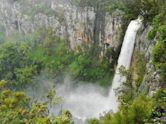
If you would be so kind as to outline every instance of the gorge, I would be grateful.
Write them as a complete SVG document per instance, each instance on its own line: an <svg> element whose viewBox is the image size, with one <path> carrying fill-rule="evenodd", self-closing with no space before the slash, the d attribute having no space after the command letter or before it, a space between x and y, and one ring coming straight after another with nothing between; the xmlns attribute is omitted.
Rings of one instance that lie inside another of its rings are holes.
<svg viewBox="0 0 166 124"><path fill-rule="evenodd" d="M106 124L163 124L166 122L165 113L166 103L165 99L166 95L166 46L165 42L166 36L166 0L76 0L0 0L0 96L0 123L5 124Z"/></svg>

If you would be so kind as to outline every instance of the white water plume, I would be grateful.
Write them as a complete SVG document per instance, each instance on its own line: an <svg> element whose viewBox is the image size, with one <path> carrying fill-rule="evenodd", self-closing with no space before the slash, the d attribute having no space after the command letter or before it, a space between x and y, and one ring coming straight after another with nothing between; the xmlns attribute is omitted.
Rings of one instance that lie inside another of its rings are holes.
<svg viewBox="0 0 166 124"><path fill-rule="evenodd" d="M61 83L58 87L57 85L57 95L61 95L63 97L62 108L63 109L67 109L72 113L73 117L84 120L88 118L97 117L99 117L99 114L103 114L104 111L109 110L110 104L109 98L104 88L88 83L82 82L84 83L79 83L78 86L74 83L73 83L69 77L66 77L63 86Z"/></svg>

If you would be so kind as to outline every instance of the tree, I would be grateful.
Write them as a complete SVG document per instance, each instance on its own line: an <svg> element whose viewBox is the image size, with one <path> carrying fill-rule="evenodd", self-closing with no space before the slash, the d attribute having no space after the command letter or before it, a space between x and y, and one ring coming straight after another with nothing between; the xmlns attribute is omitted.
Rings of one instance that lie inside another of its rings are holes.
<svg viewBox="0 0 166 124"><path fill-rule="evenodd" d="M49 116L48 106L47 108L48 102L38 103L33 103L32 105L30 104L31 102L29 97L25 95L25 93L17 91L13 91L8 88L7 88L8 83L6 81L2 80L1 82L0 80L0 120L1 124L73 124L72 120L72 116L69 111L65 111L63 114L58 117L54 117L56 118L54 119Z"/></svg>
<svg viewBox="0 0 166 124"><path fill-rule="evenodd" d="M30 83L33 81L31 80L33 76L36 72L35 69L36 69L31 59L28 55L30 51L30 47L26 44L24 43L8 42L4 42L4 43L0 45L0 73L1 73L0 77L1 81L3 79L8 80L12 83L16 84L18 87L20 82L22 84ZM24 78L23 79L23 74L22 76L18 73L24 74Z"/></svg>

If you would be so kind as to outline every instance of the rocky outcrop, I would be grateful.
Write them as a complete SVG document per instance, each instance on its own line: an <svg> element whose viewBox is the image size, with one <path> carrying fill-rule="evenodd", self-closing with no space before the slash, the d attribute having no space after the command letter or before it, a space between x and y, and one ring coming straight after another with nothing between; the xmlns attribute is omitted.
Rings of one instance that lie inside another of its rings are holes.
<svg viewBox="0 0 166 124"><path fill-rule="evenodd" d="M92 42L97 42L101 47L104 43L108 43L111 46L117 48L120 43L120 36L122 36L122 21L121 17L117 14L120 12L116 12L111 15L105 12L99 12L95 11L93 7L80 7L72 4L66 0L42 0L44 1L36 0L1 0L0 3L0 31L5 33L7 35L11 35L15 33L24 34L35 31L38 27L44 27L46 28L50 26L56 31L56 35L69 41L70 41L70 46L73 50L78 45L86 44L90 46Z"/></svg>
<svg viewBox="0 0 166 124"><path fill-rule="evenodd" d="M156 92L156 90L159 86L159 71L155 69L155 68L152 62L152 50L154 46L156 43L156 39L150 40L148 40L148 35L149 31L153 28L150 26L145 26L147 27L142 27L142 28L139 33L136 40L137 40L136 42L136 46L135 50L140 52L144 53L145 58L146 62L146 71L142 82L139 89L141 92L144 91L148 92L150 96L151 95L152 95L155 90Z"/></svg>

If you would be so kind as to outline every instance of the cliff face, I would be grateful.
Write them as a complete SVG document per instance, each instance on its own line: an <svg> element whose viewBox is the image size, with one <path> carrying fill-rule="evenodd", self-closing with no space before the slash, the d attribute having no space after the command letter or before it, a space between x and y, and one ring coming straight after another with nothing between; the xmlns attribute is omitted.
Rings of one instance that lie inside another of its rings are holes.
<svg viewBox="0 0 166 124"><path fill-rule="evenodd" d="M148 92L149 95L152 95L154 91L156 91L159 86L159 79L160 75L159 74L159 70L156 70L153 64L152 59L152 50L157 41L155 40L157 39L149 40L148 39L148 34L152 28L151 26L145 26L147 27L142 27L142 28L138 34L137 37L136 42L136 46L135 51L138 52L143 53L143 56L145 60L144 62L145 64L145 70L143 80L140 85L139 89L141 92L146 91L144 92ZM142 66L141 64L140 66Z"/></svg>
<svg viewBox="0 0 166 124"><path fill-rule="evenodd" d="M25 1L17 0L1 0L0 3L0 32L5 32L6 35L11 35L17 33L22 34L26 34L34 31L40 27L44 27L46 28L50 26L55 30L57 36L66 39L70 41L70 45L72 49L79 45L86 44L90 45L92 41L93 42L97 42L101 47L105 43L109 43L113 47L117 48L120 44L121 40L120 36L122 36L122 21L121 17L117 15L120 12L116 12L111 15L105 12L100 12L95 10L91 7L79 7L65 0L23 0Z"/></svg>

